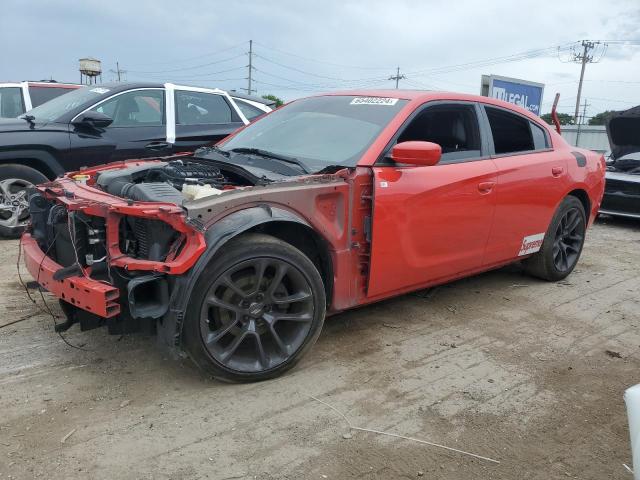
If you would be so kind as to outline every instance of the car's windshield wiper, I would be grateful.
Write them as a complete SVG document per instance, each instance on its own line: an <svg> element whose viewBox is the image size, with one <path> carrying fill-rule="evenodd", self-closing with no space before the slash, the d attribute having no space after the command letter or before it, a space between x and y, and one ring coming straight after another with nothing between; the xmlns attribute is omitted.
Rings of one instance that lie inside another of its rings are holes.
<svg viewBox="0 0 640 480"><path fill-rule="evenodd" d="M25 120L32 125L35 125L35 117L32 115L25 114L19 117Z"/></svg>
<svg viewBox="0 0 640 480"><path fill-rule="evenodd" d="M252 154L268 158L270 158L297 165L306 175L310 173L303 163L296 158L270 152L266 150L255 148L243 147L240 147L229 150L232 152L237 153Z"/></svg>
<svg viewBox="0 0 640 480"><path fill-rule="evenodd" d="M207 147L208 150L216 151L215 152L225 156L226 157L230 156L229 155L229 152L221 149L217 146L216 146Z"/></svg>

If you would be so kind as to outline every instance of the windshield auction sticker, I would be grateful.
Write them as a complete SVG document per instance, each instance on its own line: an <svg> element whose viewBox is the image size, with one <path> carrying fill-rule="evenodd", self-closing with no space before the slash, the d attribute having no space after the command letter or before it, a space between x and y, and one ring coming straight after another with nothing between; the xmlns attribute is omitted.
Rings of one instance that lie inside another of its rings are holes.
<svg viewBox="0 0 640 480"><path fill-rule="evenodd" d="M396 104L398 100L397 98L373 97L356 97L349 103L352 105L373 105L392 106Z"/></svg>
<svg viewBox="0 0 640 480"><path fill-rule="evenodd" d="M98 87L99 88L94 88L89 91L96 93L101 94L103 94L109 92L110 90L106 88L102 88Z"/></svg>

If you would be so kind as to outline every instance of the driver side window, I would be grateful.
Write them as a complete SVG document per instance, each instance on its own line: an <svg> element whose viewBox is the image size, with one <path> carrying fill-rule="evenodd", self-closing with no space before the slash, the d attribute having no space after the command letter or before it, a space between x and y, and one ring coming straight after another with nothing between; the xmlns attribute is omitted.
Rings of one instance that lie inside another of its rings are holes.
<svg viewBox="0 0 640 480"><path fill-rule="evenodd" d="M109 127L160 126L164 124L164 91L155 89L157 90L137 90L124 93L111 98L91 109L91 111L98 112L106 115L113 119L113 123Z"/></svg>
<svg viewBox="0 0 640 480"><path fill-rule="evenodd" d="M448 105L438 105L430 106L421 111L404 129L398 138L397 143L409 141L426 141L435 143L441 146L442 150L441 164L465 161L481 157L481 140L476 111L473 105L452 104Z"/></svg>

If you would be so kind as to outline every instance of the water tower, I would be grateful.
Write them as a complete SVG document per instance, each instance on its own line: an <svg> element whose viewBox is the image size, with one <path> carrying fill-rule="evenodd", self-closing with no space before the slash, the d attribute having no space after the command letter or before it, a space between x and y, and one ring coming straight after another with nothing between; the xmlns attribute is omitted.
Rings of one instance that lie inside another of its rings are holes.
<svg viewBox="0 0 640 480"><path fill-rule="evenodd" d="M85 58L79 59L80 71L80 83L83 84L85 83L89 85L97 83L97 78L100 77L100 82L102 82L102 76L101 63L99 60L92 58L89 57Z"/></svg>

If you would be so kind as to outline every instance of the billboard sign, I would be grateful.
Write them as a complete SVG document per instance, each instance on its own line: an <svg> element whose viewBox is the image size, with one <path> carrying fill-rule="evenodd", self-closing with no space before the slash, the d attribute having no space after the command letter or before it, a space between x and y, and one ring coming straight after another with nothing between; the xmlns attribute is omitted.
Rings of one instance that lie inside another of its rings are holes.
<svg viewBox="0 0 640 480"><path fill-rule="evenodd" d="M541 115L541 107L543 96L544 84L538 83L512 78L493 75L483 75L481 83L481 95L495 98L518 105L537 115Z"/></svg>

